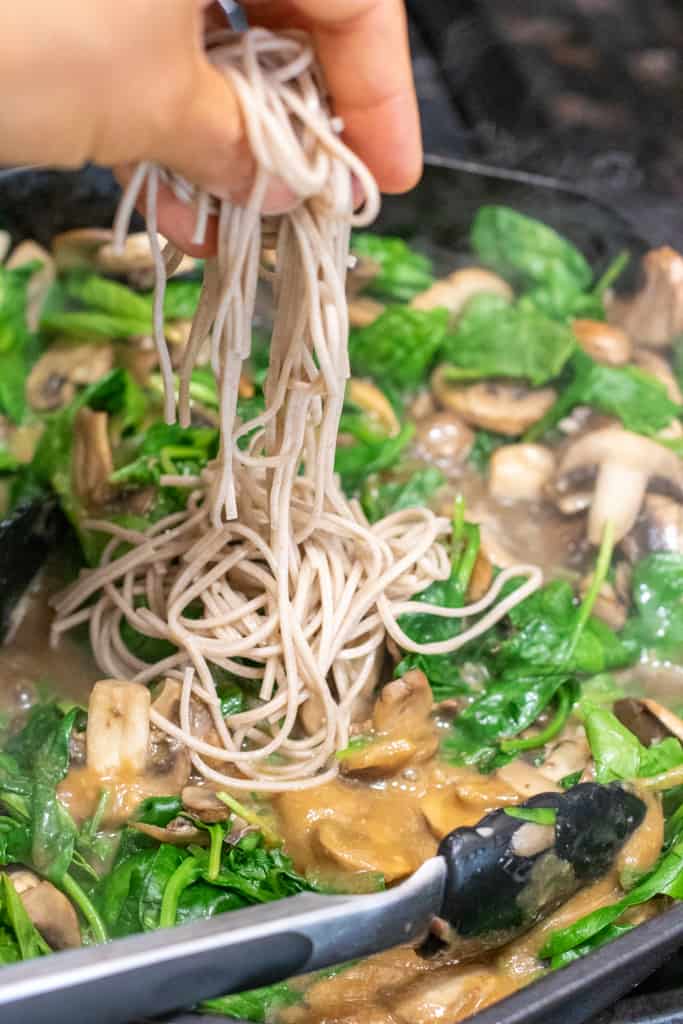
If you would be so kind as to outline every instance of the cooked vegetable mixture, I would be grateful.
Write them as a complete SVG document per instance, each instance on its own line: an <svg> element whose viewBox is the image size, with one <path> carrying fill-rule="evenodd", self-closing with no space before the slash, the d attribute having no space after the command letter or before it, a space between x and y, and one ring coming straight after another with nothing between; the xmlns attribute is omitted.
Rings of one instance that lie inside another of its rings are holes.
<svg viewBox="0 0 683 1024"><path fill-rule="evenodd" d="M683 257L667 247L647 253L636 292L618 290L628 253L606 267L592 268L569 240L510 207L481 207L470 229L471 262L437 278L428 258L400 239L358 234L348 284L351 368L335 465L344 489L371 521L425 503L454 522L450 577L415 597L454 609L481 599L500 571L525 561L540 565L545 585L453 654L414 654L389 641L346 748L338 751L339 777L316 787L271 795L227 792L195 775L189 750L154 725L154 713L179 721L180 682L144 672L136 680L102 679L78 628L49 650L50 598L80 571L126 548L97 529L102 519L135 531L185 507L189 492L181 478L199 476L218 448L218 396L207 353L192 378L192 426L166 426L152 329L152 260L146 236L130 235L123 255L114 251L109 230L77 230L55 237L50 253L29 239L13 246L0 270L0 468L5 520L0 525L0 556L9 582L0 600L4 644L0 651L0 960L7 963L198 919L310 890L367 893L402 880L435 852L441 838L499 808L528 824L527 843L555 824L552 808L518 808L532 795L564 791L579 782L623 783L644 802L647 813L610 870L501 949L462 948L438 920L427 948L404 947L312 977L210 1001L203 1008L228 1017L293 1024L424 1024L454 1022L610 941L683 896L683 590ZM166 338L180 357L198 300L202 266L186 258L166 288ZM250 368L240 381L239 417L248 420L263 410L270 328L256 325ZM225 719L255 707L258 699L247 661L216 679ZM461 620L408 612L399 621L407 637L421 645L451 638L464 628ZM141 634L123 614L116 641L150 666L174 655L172 643ZM190 708L194 734L211 742L214 725L201 702ZM304 735L315 730L320 708L302 707Z"/></svg>

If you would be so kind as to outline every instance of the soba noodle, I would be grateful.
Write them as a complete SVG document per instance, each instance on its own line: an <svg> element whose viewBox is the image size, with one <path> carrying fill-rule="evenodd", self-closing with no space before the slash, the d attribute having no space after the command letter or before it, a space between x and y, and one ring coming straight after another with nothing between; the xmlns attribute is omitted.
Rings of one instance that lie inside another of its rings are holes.
<svg viewBox="0 0 683 1024"><path fill-rule="evenodd" d="M157 267L155 330L169 422L175 418L174 380L163 331L163 296L166 276L182 255L170 246L162 254L156 235L156 198L160 180L168 180L183 199L197 203L197 240L203 236L210 212L218 216L218 255L206 263L203 291L179 372L178 415L183 426L190 423L189 381L198 353L208 338L220 397L220 451L200 479L173 478L191 488L187 508L139 532L99 520L86 525L111 535L99 567L85 572L57 600L53 636L88 621L92 646L101 670L110 676L146 682L167 676L182 681L179 725L153 710L153 724L188 747L195 769L208 780L235 789L274 791L314 786L336 775L335 752L347 745L352 722L367 709L367 698L377 683L388 635L404 650L431 654L452 652L486 630L541 584L540 571L525 564L500 573L488 594L476 604L454 610L411 600L433 582L448 578L450 521L423 507L399 511L370 526L358 502L344 496L334 472L335 447L349 369L345 285L351 226L371 222L380 201L372 175L339 139L339 127L325 106L321 79L307 36L254 29L245 34L222 33L211 41L210 58L230 80L239 99L257 169L247 206L218 202L149 163L139 166L120 205L115 231L122 241L137 197L145 187L148 225ZM266 412L242 425L236 415L239 374L250 353L252 319L259 275L272 279L275 312L265 396ZM453 618L483 617L450 640L419 645L402 631L398 618L409 611ZM120 636L124 620L146 637L169 640L177 652L152 666L133 655ZM280 218L261 218L260 210L271 175L280 177L300 199L296 209ZM233 672L254 695L247 710L223 718L216 682ZM193 706L198 700L211 714L212 732L200 735L193 725ZM361 214L353 212L352 183L355 176L366 198ZM526 576L526 581L496 605L496 599L509 579ZM264 246L277 250L274 273L260 266Z"/></svg>

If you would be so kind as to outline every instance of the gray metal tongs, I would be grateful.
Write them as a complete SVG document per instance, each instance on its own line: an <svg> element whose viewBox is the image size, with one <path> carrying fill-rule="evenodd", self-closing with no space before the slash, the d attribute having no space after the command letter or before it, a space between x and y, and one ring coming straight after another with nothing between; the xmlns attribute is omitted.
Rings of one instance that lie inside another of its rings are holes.
<svg viewBox="0 0 683 1024"><path fill-rule="evenodd" d="M0 1019L3 1024L70 1024L92 1020L102 1024L127 1021L140 1016L162 1014L222 994L250 989L426 937L434 917L442 919L438 931L466 957L503 944L532 926L581 887L610 869L618 850L645 817L645 804L625 786L585 783L561 793L540 794L521 806L525 808L554 808L553 825L538 825L495 810L473 828L458 828L443 839L437 855L425 863L409 880L386 892L364 896L330 896L306 893L278 902L226 914L204 922L188 924L3 968L0 986ZM423 951L433 953L433 940Z"/></svg>

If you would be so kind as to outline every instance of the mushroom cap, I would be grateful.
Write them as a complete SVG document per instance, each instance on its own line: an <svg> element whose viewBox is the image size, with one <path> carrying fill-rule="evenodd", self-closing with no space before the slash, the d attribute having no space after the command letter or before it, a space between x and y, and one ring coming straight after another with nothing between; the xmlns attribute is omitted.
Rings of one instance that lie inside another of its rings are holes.
<svg viewBox="0 0 683 1024"><path fill-rule="evenodd" d="M631 358L632 350L631 340L626 332L616 324L609 324L603 321L579 318L572 321L572 330L581 348L594 360L605 365L620 366L627 364Z"/></svg>
<svg viewBox="0 0 683 1024"><path fill-rule="evenodd" d="M652 478L666 482L667 487L683 495L683 464L674 451L650 439L615 426L610 426L584 435L569 446L562 460L555 482L555 489L560 495L565 492L568 479L593 466L597 467L597 477L589 514L588 537L592 544L599 544L607 521L613 524L615 541L620 541L632 528L638 517L648 484Z"/></svg>
<svg viewBox="0 0 683 1024"><path fill-rule="evenodd" d="M553 388L531 389L521 383L491 379L468 385L450 384L447 378L446 367L438 367L432 376L431 387L439 403L457 413L469 424L509 436L518 436L543 417L553 404L557 396Z"/></svg>
<svg viewBox="0 0 683 1024"><path fill-rule="evenodd" d="M683 330L683 257L670 247L664 246L647 253L643 260L645 284L635 296L626 299L616 298L610 304L608 311L608 320L621 326L638 342L659 347L669 345L674 337Z"/></svg>
<svg viewBox="0 0 683 1024"><path fill-rule="evenodd" d="M489 472L489 492L495 499L513 501L519 500L530 501L539 501L543 496L545 488L552 477L555 469L555 453L550 449L540 444L520 443L500 447L492 454Z"/></svg>
<svg viewBox="0 0 683 1024"><path fill-rule="evenodd" d="M437 280L430 288L414 297L410 304L414 309L427 310L446 307L452 319L461 314L467 304L475 295L484 293L497 295L511 301L514 296L513 291L509 284L497 274L482 268L470 267L455 271L444 279Z"/></svg>
<svg viewBox="0 0 683 1024"><path fill-rule="evenodd" d="M560 478L582 468L608 462L644 472L648 478L655 476L666 478L678 489L683 490L683 462L674 451L651 439L615 426L610 426L584 435L569 445L560 463L558 474Z"/></svg>

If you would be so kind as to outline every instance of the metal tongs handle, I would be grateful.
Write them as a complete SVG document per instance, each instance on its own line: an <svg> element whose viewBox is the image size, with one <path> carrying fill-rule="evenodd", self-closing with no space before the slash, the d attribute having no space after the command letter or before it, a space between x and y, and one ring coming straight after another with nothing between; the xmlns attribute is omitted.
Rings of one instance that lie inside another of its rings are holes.
<svg viewBox="0 0 683 1024"><path fill-rule="evenodd" d="M142 1016L160 1015L229 992L242 991L366 955L418 938L442 905L447 865L441 856L428 860L410 879L390 891L364 896L327 896L305 893L286 900L238 911L206 921L118 940L109 945L66 952L4 968L0 980L0 1021L4 1024L68 1024L95 1021L99 1024L117 1024Z"/></svg>

